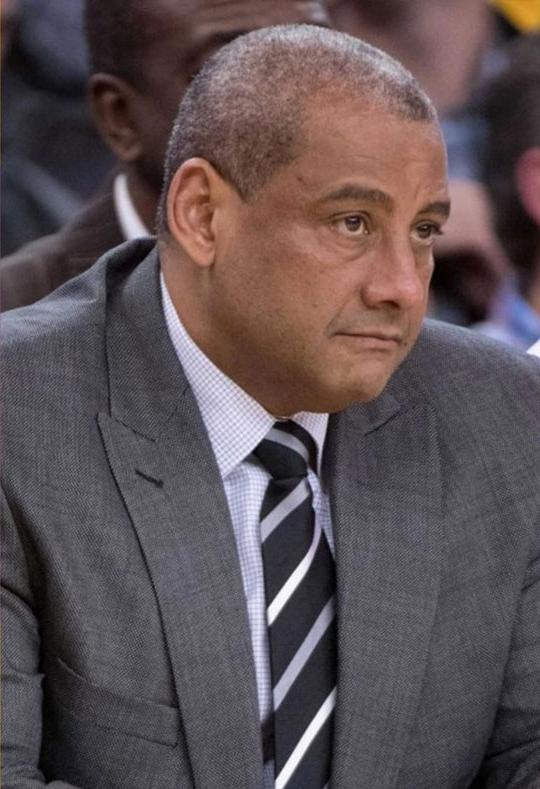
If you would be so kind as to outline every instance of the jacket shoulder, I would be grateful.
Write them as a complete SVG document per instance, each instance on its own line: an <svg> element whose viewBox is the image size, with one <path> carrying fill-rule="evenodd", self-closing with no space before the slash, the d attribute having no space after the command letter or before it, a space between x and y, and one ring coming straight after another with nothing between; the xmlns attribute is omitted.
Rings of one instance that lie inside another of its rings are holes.
<svg viewBox="0 0 540 789"><path fill-rule="evenodd" d="M155 246L152 238L128 242L104 254L91 269L65 283L45 298L34 304L7 311L1 318L1 334L2 356L5 368L13 357L20 371L25 370L23 362L32 360L39 372L57 366L66 368L74 355L80 360L92 337L97 334L103 338L111 300L117 292L121 292L125 282L133 277L145 259L152 266L156 265ZM66 356L62 349L70 351Z"/></svg>
<svg viewBox="0 0 540 789"><path fill-rule="evenodd" d="M520 414L538 431L540 427L540 359L471 330L436 321L427 321L416 345L391 382L391 389L398 399L420 399L430 402L446 422L454 412L457 418L466 421L468 416L477 423L487 419L499 419L501 424L521 419Z"/></svg>
<svg viewBox="0 0 540 789"><path fill-rule="evenodd" d="M105 193L87 206L68 224L58 232L31 242L0 261L0 281L2 293L2 310L6 311L33 303L47 295L65 282L83 272L95 263L105 252L121 243L123 239L115 214L112 194Z"/></svg>
<svg viewBox="0 0 540 789"><path fill-rule="evenodd" d="M59 273L64 267L65 252L62 232L58 232L26 244L16 252L0 260L1 308L5 311L32 303L53 290L56 282L59 278Z"/></svg>

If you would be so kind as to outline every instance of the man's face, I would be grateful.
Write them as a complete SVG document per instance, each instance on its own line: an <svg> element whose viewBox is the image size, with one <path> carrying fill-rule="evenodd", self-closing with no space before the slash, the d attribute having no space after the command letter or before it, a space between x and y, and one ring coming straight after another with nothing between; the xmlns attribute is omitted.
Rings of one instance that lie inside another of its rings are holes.
<svg viewBox="0 0 540 789"><path fill-rule="evenodd" d="M300 410L337 411L355 401L365 401L377 396L416 340L424 316L433 264L432 244L448 212L445 153L436 123L406 121L385 111L359 103L324 99L315 101L298 159L276 173L251 201L243 202L231 188L230 204L217 238L217 251L211 275L208 320L201 344L217 364L275 415L286 415Z"/></svg>
<svg viewBox="0 0 540 789"><path fill-rule="evenodd" d="M140 103L137 119L144 150L138 166L145 180L159 191L162 183L162 169L168 140L180 101L189 83L208 57L219 48L241 34L270 25L301 23L329 26L329 18L322 0L148 0L147 30L155 43L144 52L144 84L139 87Z"/></svg>

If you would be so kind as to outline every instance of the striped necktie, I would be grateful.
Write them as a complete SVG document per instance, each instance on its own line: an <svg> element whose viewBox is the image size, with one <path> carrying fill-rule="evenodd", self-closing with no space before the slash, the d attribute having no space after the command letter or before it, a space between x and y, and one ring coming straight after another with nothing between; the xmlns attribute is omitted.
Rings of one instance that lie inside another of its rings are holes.
<svg viewBox="0 0 540 789"><path fill-rule="evenodd" d="M307 478L308 466L316 470L316 445L307 431L292 421L276 423L253 453L271 476L261 509L260 523L272 676L275 789L324 789L330 782L333 725L336 685L335 566L327 540L315 518L312 492Z"/></svg>

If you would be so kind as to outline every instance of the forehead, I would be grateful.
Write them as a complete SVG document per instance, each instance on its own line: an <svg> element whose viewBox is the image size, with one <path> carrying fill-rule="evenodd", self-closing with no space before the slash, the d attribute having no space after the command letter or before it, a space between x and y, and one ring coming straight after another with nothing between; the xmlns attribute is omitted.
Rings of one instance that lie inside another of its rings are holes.
<svg viewBox="0 0 540 789"><path fill-rule="evenodd" d="M382 194L389 196L390 201L375 200L380 208L406 203L412 209L417 206L447 199L446 153L438 125L432 121L409 120L380 107L368 107L358 102L329 102L324 100L314 103L299 136L299 151L292 164L282 170L282 175L288 184L285 191L296 199L316 203L337 195L341 201L355 201L361 193Z"/></svg>

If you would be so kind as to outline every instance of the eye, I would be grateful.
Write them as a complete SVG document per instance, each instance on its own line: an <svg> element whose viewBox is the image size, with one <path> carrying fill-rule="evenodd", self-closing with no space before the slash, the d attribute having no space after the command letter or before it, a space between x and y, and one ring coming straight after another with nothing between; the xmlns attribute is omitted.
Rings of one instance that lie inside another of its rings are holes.
<svg viewBox="0 0 540 789"><path fill-rule="evenodd" d="M335 220L332 225L341 233L350 237L355 237L367 235L369 231L368 230L367 222L363 215L359 214L350 214Z"/></svg>
<svg viewBox="0 0 540 789"><path fill-rule="evenodd" d="M436 222L423 222L415 227L415 232L420 241L425 242L433 242L437 236L439 236L443 234L442 228Z"/></svg>

